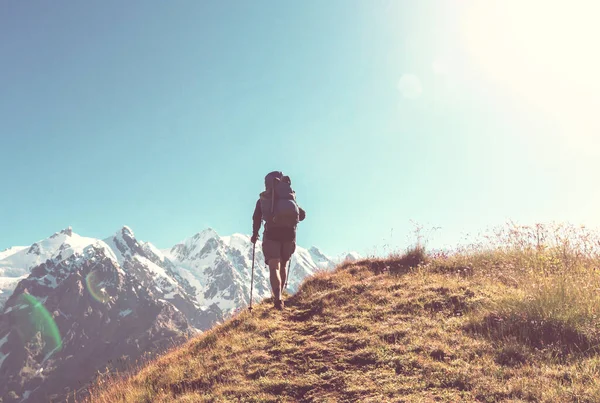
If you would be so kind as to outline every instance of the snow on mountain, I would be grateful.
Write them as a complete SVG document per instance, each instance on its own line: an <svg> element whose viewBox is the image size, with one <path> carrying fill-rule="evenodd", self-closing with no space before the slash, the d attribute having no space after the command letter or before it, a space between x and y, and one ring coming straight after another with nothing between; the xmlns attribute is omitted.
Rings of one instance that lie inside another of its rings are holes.
<svg viewBox="0 0 600 403"><path fill-rule="evenodd" d="M8 299L19 282L20 281L28 277L28 275L21 275L23 276L11 277L0 277L0 312L4 304Z"/></svg>
<svg viewBox="0 0 600 403"><path fill-rule="evenodd" d="M129 227L125 226L111 237L105 239L104 241L113 250L120 265L124 265L128 261L135 261L143 266L151 272L156 277L172 286L177 286L177 282L165 270L160 264L165 260L162 255L155 255L154 250L159 250L148 243L140 244L137 240L132 230Z"/></svg>
<svg viewBox="0 0 600 403"><path fill-rule="evenodd" d="M253 246L249 236L241 234L220 237L214 230L209 228L162 252L168 260L172 261L177 270L196 290L196 299L199 304L204 305L216 304L225 312L231 312L249 304ZM313 274L315 270L333 268L336 264L316 248L307 249L297 247L289 265L290 278L288 282L288 291L294 292L305 277ZM272 295L269 280L269 271L262 252L262 242L257 240L255 254L254 297L255 301Z"/></svg>
<svg viewBox="0 0 600 403"><path fill-rule="evenodd" d="M11 253L0 259L0 276L13 277L20 276L28 273L30 269L44 262L49 259L53 259L59 255L66 259L76 253L80 253L86 248L91 245L102 248L107 248L107 245L98 239L84 237L72 232L71 226L55 234L48 238L37 242L28 247L21 248L15 253ZM116 259L111 249L107 249L109 257Z"/></svg>
<svg viewBox="0 0 600 403"><path fill-rule="evenodd" d="M237 233L230 236L226 236L220 237L226 245L236 250L245 251L250 241L250 236L245 235Z"/></svg>
<svg viewBox="0 0 600 403"><path fill-rule="evenodd" d="M352 251L347 254L346 259L351 260L358 260L362 259L362 257L358 252Z"/></svg>
<svg viewBox="0 0 600 403"><path fill-rule="evenodd" d="M362 259L362 256L357 252L353 251L345 253L339 256L336 260L337 263L342 263L348 261L353 262L351 261L356 261Z"/></svg>
<svg viewBox="0 0 600 403"><path fill-rule="evenodd" d="M59 258L64 260L75 254L82 255L91 246L98 248L105 249L108 257L116 261L117 258L110 248L103 242L97 239L84 237L72 232L71 226L55 234L48 238L37 242L28 247L18 247L9 249L13 253L8 253L2 252L0 260L0 308L2 307L20 280L27 277L31 269L49 260Z"/></svg>
<svg viewBox="0 0 600 403"><path fill-rule="evenodd" d="M0 251L0 260L2 260L13 254L21 251L29 247L25 246L13 246L15 247L10 247L2 251Z"/></svg>
<svg viewBox="0 0 600 403"><path fill-rule="evenodd" d="M222 314L216 305L210 308L198 305L195 296L196 290L176 271L173 266L155 246L148 242L142 243L137 240L131 228L125 226L112 236L102 240L84 237L74 233L70 227L28 247L18 249L12 248L10 253L4 253L5 258L0 260L0 310L20 281L26 279L33 268L50 260L67 260L74 255L81 259L85 259L90 248L99 248L104 250L107 257L113 260L118 270L127 270L136 275L140 283L146 285L152 284L157 298L167 300L184 313L192 325L199 329L208 329L214 322L222 319ZM48 284L55 285L56 278L48 278ZM212 313L210 317L202 313L208 311Z"/></svg>
<svg viewBox="0 0 600 403"><path fill-rule="evenodd" d="M196 291L185 278L181 276L171 262L163 255L161 251L149 242L139 243L130 227L125 226L111 237L104 240L114 251L123 269L129 273L134 274L140 283L152 287L157 298L171 302L178 310L182 312L194 327L203 330L210 328L214 323L223 319L222 313L218 306L202 306L197 302L195 297Z"/></svg>
<svg viewBox="0 0 600 403"><path fill-rule="evenodd" d="M240 275L229 258L235 255L236 261L244 261L244 258L239 250L232 248L225 244L215 231L209 228L191 237L163 252L169 261L172 261L178 273L194 287L196 301L201 305L209 305L216 303L223 311L230 311L244 304L244 299L239 290ZM248 266L242 263L240 267ZM247 264L249 258L245 258Z"/></svg>
<svg viewBox="0 0 600 403"><path fill-rule="evenodd" d="M328 268L335 265L333 259L323 254L319 249L313 246L307 250L308 251L313 261L318 268Z"/></svg>
<svg viewBox="0 0 600 403"><path fill-rule="evenodd" d="M118 269L133 270L144 283L155 282L159 298L173 302L177 301L177 308L186 311L190 315L197 309L205 309L210 305L219 317L219 310L230 313L249 304L250 283L252 263L252 244L248 235L238 233L222 237L212 228L205 229L167 250L160 250L149 242L139 242L131 228L124 226L112 236L102 240L84 237L74 233L70 227L28 247L16 247L3 251L0 260L0 310L20 280L25 279L33 267L58 257L67 259L74 254L82 255L84 251L91 246L105 249L107 256L117 262ZM297 247L288 268L291 275L288 281L288 291L294 292L304 278L318 270L333 268L336 264L348 258L356 258L350 254L338 259L329 257L314 246L308 249ZM271 296L269 272L262 253L262 244L259 240L256 245L255 268L255 300Z"/></svg>

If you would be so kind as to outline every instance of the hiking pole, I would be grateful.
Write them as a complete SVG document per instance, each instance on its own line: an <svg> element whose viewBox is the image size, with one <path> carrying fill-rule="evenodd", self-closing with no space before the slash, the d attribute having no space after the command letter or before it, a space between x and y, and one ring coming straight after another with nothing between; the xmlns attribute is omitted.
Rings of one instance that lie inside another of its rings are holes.
<svg viewBox="0 0 600 403"><path fill-rule="evenodd" d="M252 264L251 284L250 300L249 311L252 311L252 304L253 284L254 271L255 257L255 251L256 243L253 244Z"/></svg>
<svg viewBox="0 0 600 403"><path fill-rule="evenodd" d="M287 289L287 285L290 277L291 263L291 256L290 259L288 263L288 269L286 275L286 281L283 288L284 290Z"/></svg>

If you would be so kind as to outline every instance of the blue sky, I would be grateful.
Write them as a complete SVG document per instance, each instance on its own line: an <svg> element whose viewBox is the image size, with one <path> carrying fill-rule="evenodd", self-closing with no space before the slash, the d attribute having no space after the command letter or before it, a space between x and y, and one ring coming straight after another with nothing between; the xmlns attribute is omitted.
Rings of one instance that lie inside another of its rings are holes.
<svg viewBox="0 0 600 403"><path fill-rule="evenodd" d="M67 226L85 236L106 237L126 223L139 237L164 249L209 226L224 234L251 232L251 214L266 173L277 169L289 174L308 219L299 226L299 245L316 245L331 255L354 249L364 254L406 247L415 221L426 227L439 227L431 241L434 246L458 244L464 236L512 220L523 223L564 221L596 227L600 226L599 153L600 60L594 42L600 34L593 17L600 9L592 2L550 5L538 1L524 2L376 1L339 0L290 2L114 1L90 2L58 1L0 2L0 238L0 250L13 245L27 245Z"/></svg>

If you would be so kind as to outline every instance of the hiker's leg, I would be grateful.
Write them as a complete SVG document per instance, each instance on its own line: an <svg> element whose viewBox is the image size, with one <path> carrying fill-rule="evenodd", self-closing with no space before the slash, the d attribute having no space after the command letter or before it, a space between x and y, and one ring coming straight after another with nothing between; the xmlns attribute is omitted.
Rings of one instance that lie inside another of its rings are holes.
<svg viewBox="0 0 600 403"><path fill-rule="evenodd" d="M281 286L280 269L281 251L281 243L263 237L263 241L262 248L266 263L269 267L270 275L270 281L275 302L281 299Z"/></svg>
<svg viewBox="0 0 600 403"><path fill-rule="evenodd" d="M283 242L281 249L281 266L280 268L282 284L282 291L283 293L283 288L286 283L286 281L288 274L288 264L296 248L296 243L292 241L288 242Z"/></svg>
<svg viewBox="0 0 600 403"><path fill-rule="evenodd" d="M280 266L281 289L281 294L283 297L283 293L286 282L287 274L287 268L288 260L282 260Z"/></svg>
<svg viewBox="0 0 600 403"><path fill-rule="evenodd" d="M274 259L269 259L270 281L275 301L281 300L281 293L282 281L280 277L280 259L276 259L272 258Z"/></svg>

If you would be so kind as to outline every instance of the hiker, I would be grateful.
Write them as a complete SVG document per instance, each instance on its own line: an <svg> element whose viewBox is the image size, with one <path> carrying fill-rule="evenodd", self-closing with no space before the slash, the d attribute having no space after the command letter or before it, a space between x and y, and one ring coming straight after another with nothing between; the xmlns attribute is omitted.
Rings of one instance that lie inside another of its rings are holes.
<svg viewBox="0 0 600 403"><path fill-rule="evenodd" d="M264 219L265 223L262 246L265 262L269 266L270 274L270 281L274 298L274 307L281 310L285 307L282 298L282 292L286 282L286 266L296 248L296 229L298 222L305 219L305 211L297 205L294 192L291 187L291 180L288 176L284 176L282 172L274 171L265 176L265 191L261 193L253 214L253 234L250 241L255 244L258 238L261 224Z"/></svg>

